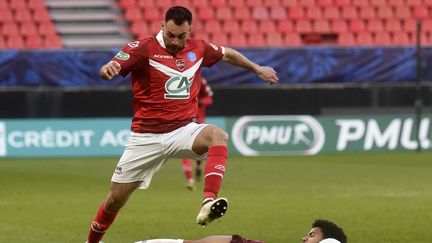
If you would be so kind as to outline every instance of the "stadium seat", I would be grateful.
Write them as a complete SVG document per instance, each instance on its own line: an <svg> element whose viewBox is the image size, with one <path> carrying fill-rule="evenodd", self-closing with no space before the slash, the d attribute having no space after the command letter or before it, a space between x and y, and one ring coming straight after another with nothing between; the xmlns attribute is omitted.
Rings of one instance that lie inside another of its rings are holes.
<svg viewBox="0 0 432 243"><path fill-rule="evenodd" d="M303 44L301 39L299 35L295 33L286 33L288 34L284 34L284 38L283 40L285 45L288 46L295 46L293 47L301 46Z"/></svg>
<svg viewBox="0 0 432 243"><path fill-rule="evenodd" d="M267 9L264 7L256 7L252 9L252 18L256 20L265 20L269 19L269 15Z"/></svg>
<svg viewBox="0 0 432 243"><path fill-rule="evenodd" d="M241 46L246 46L247 44L246 35L242 33L237 33L235 34L231 34L229 37L229 45L232 46L240 47Z"/></svg>
<svg viewBox="0 0 432 243"><path fill-rule="evenodd" d="M50 36L46 36L44 40L44 45L46 48L55 49L59 49L63 48L63 45L61 40L59 36L57 35L52 35Z"/></svg>
<svg viewBox="0 0 432 243"><path fill-rule="evenodd" d="M33 17L31 11L29 9L25 8L26 9L19 9L15 10L15 12L14 16L15 20L19 22L20 23L29 22L33 21Z"/></svg>
<svg viewBox="0 0 432 243"><path fill-rule="evenodd" d="M364 21L360 19L354 19L356 20L352 20L349 25L349 30L354 33L359 33L366 32L366 26Z"/></svg>
<svg viewBox="0 0 432 243"><path fill-rule="evenodd" d="M429 7L432 7L432 0L423 0L423 4Z"/></svg>
<svg viewBox="0 0 432 243"><path fill-rule="evenodd" d="M241 32L239 31L241 30L239 21L230 19L232 20L227 20L223 21L222 27L223 25L223 31L229 34Z"/></svg>
<svg viewBox="0 0 432 243"><path fill-rule="evenodd" d="M147 0L143 1L141 0L137 0L137 4L140 8L144 9L151 8L155 8L156 5L155 2L156 1L158 0Z"/></svg>
<svg viewBox="0 0 432 243"><path fill-rule="evenodd" d="M403 0L388 0L388 5L391 6L395 7L398 6L402 6L402 7L406 6L405 3L405 1ZM409 3L409 0L408 1Z"/></svg>
<svg viewBox="0 0 432 243"><path fill-rule="evenodd" d="M23 38L19 35L15 35L13 36L9 36L6 40L6 47L12 49L23 49L25 46Z"/></svg>
<svg viewBox="0 0 432 243"><path fill-rule="evenodd" d="M30 0L27 2L27 6L34 11L38 11L40 9L46 9L45 1L43 0Z"/></svg>
<svg viewBox="0 0 432 243"><path fill-rule="evenodd" d="M326 20L316 20L314 23L313 28L314 32L322 34L329 33L331 32L330 23Z"/></svg>
<svg viewBox="0 0 432 243"><path fill-rule="evenodd" d="M332 7L335 5L333 1L334 0L318 0L317 2L318 6L325 8Z"/></svg>
<svg viewBox="0 0 432 243"><path fill-rule="evenodd" d="M387 21L386 19L384 26L385 24L385 30L388 32L392 32L392 33L396 32L400 32L402 29L401 22L397 19L388 19Z"/></svg>
<svg viewBox="0 0 432 243"><path fill-rule="evenodd" d="M219 20L213 19L215 20L209 20L205 22L205 31L210 34L211 33L217 34L223 32L221 24Z"/></svg>
<svg viewBox="0 0 432 243"><path fill-rule="evenodd" d="M198 13L197 15L198 19L208 21L206 20L211 20L215 18L215 15L213 9L208 7L209 6L206 6L202 7L198 7L197 12Z"/></svg>
<svg viewBox="0 0 432 243"><path fill-rule="evenodd" d="M425 19L429 17L429 12L428 8L426 8L423 6L415 6L413 10L413 12L412 14L414 18L419 19Z"/></svg>
<svg viewBox="0 0 432 243"><path fill-rule="evenodd" d="M367 30L370 32L375 33L379 33L384 32L384 26L383 21L382 21L378 19L372 19L367 22Z"/></svg>
<svg viewBox="0 0 432 243"><path fill-rule="evenodd" d="M311 7L306 9L306 17L309 19L314 20L318 19L322 19L322 13L321 8L317 7Z"/></svg>
<svg viewBox="0 0 432 243"><path fill-rule="evenodd" d="M286 20L287 18L287 13L285 8L277 7L271 7L270 10L269 15L270 19L275 20Z"/></svg>
<svg viewBox="0 0 432 243"><path fill-rule="evenodd" d="M225 0L209 0L210 6L215 7L213 8L218 8L227 6L227 1Z"/></svg>
<svg viewBox="0 0 432 243"><path fill-rule="evenodd" d="M30 37L39 36L38 30L36 24L32 22L27 22L20 25L19 30L20 34L28 39Z"/></svg>
<svg viewBox="0 0 432 243"><path fill-rule="evenodd" d="M332 20L340 19L341 16L340 11L338 7L326 7L328 8L324 8L324 11L323 16L325 19Z"/></svg>
<svg viewBox="0 0 432 243"><path fill-rule="evenodd" d="M8 2L6 1L0 1L0 11L4 12L5 11L9 11L10 8ZM2 39L3 43L5 43L4 39L3 41Z"/></svg>
<svg viewBox="0 0 432 243"><path fill-rule="evenodd" d="M246 6L245 1L247 0L238 0L234 1L228 1L227 6L233 7L234 9L237 8L244 8Z"/></svg>
<svg viewBox="0 0 432 243"><path fill-rule="evenodd" d="M195 8L200 7L208 7L210 5L208 1L209 0L191 0L191 3Z"/></svg>
<svg viewBox="0 0 432 243"><path fill-rule="evenodd" d="M173 5L173 1L171 0L155 0L154 2L155 6L161 9L163 11L167 11L165 10Z"/></svg>
<svg viewBox="0 0 432 243"><path fill-rule="evenodd" d="M216 18L220 20L229 20L233 18L233 16L231 8L224 6L226 7L221 7L216 10Z"/></svg>
<svg viewBox="0 0 432 243"><path fill-rule="evenodd" d="M375 8L370 6L365 6L367 7L361 7L359 11L359 17L363 19L368 20L375 19L376 17L376 15Z"/></svg>
<svg viewBox="0 0 432 243"><path fill-rule="evenodd" d="M289 9L288 16L290 19L295 20L304 19L305 17L305 13L303 8L301 7L293 7Z"/></svg>
<svg viewBox="0 0 432 243"><path fill-rule="evenodd" d="M351 0L335 0L335 6L342 8L348 7L352 6Z"/></svg>
<svg viewBox="0 0 432 243"><path fill-rule="evenodd" d="M356 8L354 7L344 7L343 9L342 7L342 12L341 14L343 19L349 20L353 20L358 19L358 13Z"/></svg>
<svg viewBox="0 0 432 243"><path fill-rule="evenodd" d="M259 33L269 33L276 32L276 26L274 21L270 20L266 20L258 22L258 27Z"/></svg>
<svg viewBox="0 0 432 243"><path fill-rule="evenodd" d="M33 19L37 22L40 23L51 22L51 16L49 12L46 8L37 9L37 11L34 11L33 15Z"/></svg>
<svg viewBox="0 0 432 243"><path fill-rule="evenodd" d="M245 2L245 6L248 7L254 8L259 7L263 7L263 1L261 0L248 0L246 1Z"/></svg>
<svg viewBox="0 0 432 243"><path fill-rule="evenodd" d="M149 28L147 24L147 22L143 21L136 21L131 24L131 28L130 29L132 34L138 37L139 36L143 34L141 33L145 33L149 32Z"/></svg>
<svg viewBox="0 0 432 243"><path fill-rule="evenodd" d="M149 31L148 33L152 35L158 34L162 27L161 26L161 25L160 21L154 21L149 24Z"/></svg>
<svg viewBox="0 0 432 243"><path fill-rule="evenodd" d="M12 0L14 1L9 1L9 5L11 9L18 10L23 9L27 9L27 2L24 0ZM2 0L4 1L6 0Z"/></svg>
<svg viewBox="0 0 432 243"><path fill-rule="evenodd" d="M387 6L382 6L384 7L379 7L377 12L377 16L382 19L390 19L394 18L393 8L392 10L392 8Z"/></svg>
<svg viewBox="0 0 432 243"><path fill-rule="evenodd" d="M43 41L41 37L37 35L29 37L28 36L25 40L25 46L26 48L37 49L45 47Z"/></svg>
<svg viewBox="0 0 432 243"><path fill-rule="evenodd" d="M427 20L423 20L422 25L422 32L428 33L430 36L432 33L432 19L425 19Z"/></svg>
<svg viewBox="0 0 432 243"><path fill-rule="evenodd" d="M301 19L296 21L295 28L296 32L301 33L308 33L312 32L312 25L310 21L305 19Z"/></svg>
<svg viewBox="0 0 432 243"><path fill-rule="evenodd" d="M396 32L398 33L393 33L392 38L392 43L398 45L409 45L415 43L411 41L408 34L403 32Z"/></svg>
<svg viewBox="0 0 432 243"><path fill-rule="evenodd" d="M19 32L18 25L14 22L7 22L9 23L4 23L2 27L2 34L5 36L11 37L12 36L19 36L20 33Z"/></svg>
<svg viewBox="0 0 432 243"><path fill-rule="evenodd" d="M14 22L14 17L12 11L6 10L0 14L0 23L3 23Z"/></svg>
<svg viewBox="0 0 432 243"><path fill-rule="evenodd" d="M258 28L256 21L252 20L244 20L243 22L242 20L240 27L241 25L241 32L250 34L254 34Z"/></svg>
<svg viewBox="0 0 432 243"><path fill-rule="evenodd" d="M190 9L193 8L194 5L192 4L191 0L174 0L173 3L173 5L178 6L184 6Z"/></svg>
<svg viewBox="0 0 432 243"><path fill-rule="evenodd" d="M277 7L281 7L281 3L280 0L265 0L264 2L263 0L263 5L266 7L270 8Z"/></svg>
<svg viewBox="0 0 432 243"><path fill-rule="evenodd" d="M139 21L143 18L142 17L141 9L135 8L137 9L126 9L125 12L124 16L126 20L128 20L130 22Z"/></svg>
<svg viewBox="0 0 432 243"><path fill-rule="evenodd" d="M307 8L312 7L318 6L317 5L317 4L315 0L300 0L302 1L298 1L299 5Z"/></svg>
<svg viewBox="0 0 432 243"><path fill-rule="evenodd" d="M159 10L158 8L144 8L146 9L142 9L142 18L140 19L147 21L160 21L161 19L162 14Z"/></svg>
<svg viewBox="0 0 432 243"><path fill-rule="evenodd" d="M219 45L227 45L229 42L227 35L223 33L220 33L216 34L211 34L210 36L211 42L212 42Z"/></svg>
<svg viewBox="0 0 432 243"><path fill-rule="evenodd" d="M253 47L260 47L265 46L265 44L264 35L260 34L256 35L253 35L248 37L247 40L247 45Z"/></svg>
<svg viewBox="0 0 432 243"><path fill-rule="evenodd" d="M270 33L265 36L265 41L268 46L279 47L284 45L283 36L279 33Z"/></svg>
<svg viewBox="0 0 432 243"><path fill-rule="evenodd" d="M193 36L193 39L209 40L210 40L209 34L208 33L200 32L192 32Z"/></svg>
<svg viewBox="0 0 432 243"><path fill-rule="evenodd" d="M388 6L387 5L387 0L370 0L370 5L374 7Z"/></svg>
<svg viewBox="0 0 432 243"><path fill-rule="evenodd" d="M417 25L417 21L414 19L406 19L405 21L404 19L402 26L404 31L410 33L415 33L417 28L416 25Z"/></svg>
<svg viewBox="0 0 432 243"><path fill-rule="evenodd" d="M376 33L374 37L374 43L380 45L390 45L392 43L390 34L386 32L378 32L380 33Z"/></svg>
<svg viewBox="0 0 432 243"><path fill-rule="evenodd" d="M136 1L137 0L119 0L118 2L119 6L123 8L124 9L132 8L136 8L138 5Z"/></svg>
<svg viewBox="0 0 432 243"><path fill-rule="evenodd" d="M408 0L410 1L406 1L407 6L412 7L421 6L423 4L422 0Z"/></svg>
<svg viewBox="0 0 432 243"><path fill-rule="evenodd" d="M333 20L331 26L332 32L339 33L344 33L348 32L348 25L346 21L342 20Z"/></svg>
<svg viewBox="0 0 432 243"><path fill-rule="evenodd" d="M43 36L56 35L57 31L55 25L54 26L53 22L42 22L44 23L39 23L38 28L38 33Z"/></svg>
<svg viewBox="0 0 432 243"><path fill-rule="evenodd" d="M248 8L240 7L242 8L235 8L234 11L234 18L238 20L249 20L251 17L250 9Z"/></svg>
<svg viewBox="0 0 432 243"><path fill-rule="evenodd" d="M298 0L281 0L281 5L285 7L294 7L299 6Z"/></svg>
<svg viewBox="0 0 432 243"><path fill-rule="evenodd" d="M0 34L0 49L6 48L6 44L4 39Z"/></svg>
<svg viewBox="0 0 432 243"><path fill-rule="evenodd" d="M374 41L371 34L369 33L358 33L356 39L356 43L360 45L373 45L374 43Z"/></svg>
<svg viewBox="0 0 432 243"><path fill-rule="evenodd" d="M360 8L369 6L369 1L367 0L352 0L352 4L357 7Z"/></svg>
<svg viewBox="0 0 432 243"><path fill-rule="evenodd" d="M294 27L292 21L286 20L288 21L278 21L277 23L277 27L276 27L278 32L283 33L292 33L294 31Z"/></svg>
<svg viewBox="0 0 432 243"><path fill-rule="evenodd" d="M405 6L398 6L397 8L396 6L395 13L395 17L398 19L410 19L411 17L411 13L410 9Z"/></svg>
<svg viewBox="0 0 432 243"><path fill-rule="evenodd" d="M338 44L343 45L355 45L356 43L354 35L351 33L345 32L347 33L342 33L338 35Z"/></svg>

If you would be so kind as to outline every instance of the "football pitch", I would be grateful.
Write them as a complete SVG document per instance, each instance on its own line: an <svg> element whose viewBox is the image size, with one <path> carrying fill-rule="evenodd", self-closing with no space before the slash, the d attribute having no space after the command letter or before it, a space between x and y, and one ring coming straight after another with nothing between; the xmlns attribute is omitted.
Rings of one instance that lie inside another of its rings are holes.
<svg viewBox="0 0 432 243"><path fill-rule="evenodd" d="M432 242L432 153L400 153L339 154L310 156L278 157L230 157L220 196L229 198L230 206L226 215L205 228L195 225L195 218L200 208L202 185L201 181L197 191L192 192L185 189L180 160L170 160L155 176L149 189L136 191L123 209L104 238L104 243L127 243L150 238L178 238L197 239L208 235L223 234L239 234L252 238L264 240L268 243L298 243L310 228L312 221L318 218L330 219L344 228L350 242L367 243L399 243ZM64 243L85 242L91 221L99 205L106 195L112 173L118 158L49 158L45 159L0 159L0 242L16 243L33 242L60 242Z"/></svg>

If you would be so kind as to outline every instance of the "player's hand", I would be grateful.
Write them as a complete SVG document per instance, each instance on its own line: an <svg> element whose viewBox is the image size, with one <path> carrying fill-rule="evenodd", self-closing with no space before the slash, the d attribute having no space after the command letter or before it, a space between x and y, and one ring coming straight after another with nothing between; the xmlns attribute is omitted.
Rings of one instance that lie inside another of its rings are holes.
<svg viewBox="0 0 432 243"><path fill-rule="evenodd" d="M121 65L117 62L115 61L111 61L101 67L100 71L100 75L103 79L108 80L110 80L115 76L119 74L121 69Z"/></svg>
<svg viewBox="0 0 432 243"><path fill-rule="evenodd" d="M276 71L271 67L267 66L259 66L256 72L260 79L261 78L263 80L267 82L271 85L277 83L279 79L278 79Z"/></svg>

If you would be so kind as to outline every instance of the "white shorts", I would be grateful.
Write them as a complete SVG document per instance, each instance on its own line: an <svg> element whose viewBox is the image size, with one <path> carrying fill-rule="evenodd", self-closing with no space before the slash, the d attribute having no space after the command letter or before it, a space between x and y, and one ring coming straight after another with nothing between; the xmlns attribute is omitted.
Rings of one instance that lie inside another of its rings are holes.
<svg viewBox="0 0 432 243"><path fill-rule="evenodd" d="M202 129L209 124L205 124L190 123L185 126L168 133L159 134L151 133L136 133L132 132L124 151L117 165L111 180L112 182L123 183L142 181L138 189L147 189L153 176L169 158L187 158L199 160L206 160L208 154L198 155L192 151L192 146L196 137Z"/></svg>

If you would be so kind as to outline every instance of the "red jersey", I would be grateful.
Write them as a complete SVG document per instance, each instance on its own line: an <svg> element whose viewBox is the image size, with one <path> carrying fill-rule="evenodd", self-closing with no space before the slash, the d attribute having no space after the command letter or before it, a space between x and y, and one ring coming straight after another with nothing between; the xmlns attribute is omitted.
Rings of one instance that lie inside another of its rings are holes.
<svg viewBox="0 0 432 243"><path fill-rule="evenodd" d="M161 32L155 37L149 38L128 43L112 60L117 61L121 66L120 75L125 76L131 73L131 83L134 96L134 116L132 122L132 131L140 133L148 132L153 133L164 133L172 131L191 122L196 117L198 106L198 100L197 98L200 87L200 79L194 79L199 76L201 66L210 67L222 58L224 53L224 48L207 42L202 40L187 40L183 49L175 55L170 54L165 48Z"/></svg>

